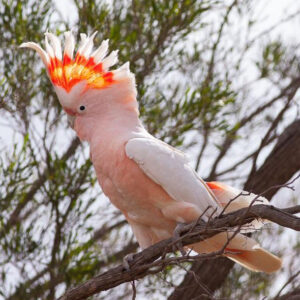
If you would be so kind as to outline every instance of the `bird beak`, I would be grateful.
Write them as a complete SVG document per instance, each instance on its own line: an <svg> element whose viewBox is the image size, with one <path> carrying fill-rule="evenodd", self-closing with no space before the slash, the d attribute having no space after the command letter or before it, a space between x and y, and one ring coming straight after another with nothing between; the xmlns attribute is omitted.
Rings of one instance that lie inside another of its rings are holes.
<svg viewBox="0 0 300 300"><path fill-rule="evenodd" d="M68 114L67 117L69 126L71 126L71 128L75 128L74 127L75 116L72 116Z"/></svg>
<svg viewBox="0 0 300 300"><path fill-rule="evenodd" d="M67 113L68 123L73 129L74 127L74 123L76 115L76 113L72 110L68 108L64 107L63 108L66 113Z"/></svg>

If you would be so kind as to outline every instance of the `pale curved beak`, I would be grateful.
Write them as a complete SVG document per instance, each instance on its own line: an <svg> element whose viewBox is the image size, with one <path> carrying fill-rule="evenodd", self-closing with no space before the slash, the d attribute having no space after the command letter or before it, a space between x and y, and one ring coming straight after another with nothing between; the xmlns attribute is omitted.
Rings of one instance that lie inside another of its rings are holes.
<svg viewBox="0 0 300 300"><path fill-rule="evenodd" d="M77 113L72 110L66 107L63 107L64 111L67 113L68 123L73 129L74 127L74 123L76 114Z"/></svg>
<svg viewBox="0 0 300 300"><path fill-rule="evenodd" d="M67 116L69 127L70 125L73 129L74 127L75 116L72 116L68 114Z"/></svg>

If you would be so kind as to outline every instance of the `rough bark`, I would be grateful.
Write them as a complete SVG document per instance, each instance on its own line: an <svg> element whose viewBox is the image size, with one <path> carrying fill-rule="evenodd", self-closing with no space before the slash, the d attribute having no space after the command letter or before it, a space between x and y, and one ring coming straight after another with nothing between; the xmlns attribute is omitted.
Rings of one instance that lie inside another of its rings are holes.
<svg viewBox="0 0 300 300"><path fill-rule="evenodd" d="M66 294L59 299L62 300L77 300L84 299L95 294L115 287L123 283L139 279L148 275L158 273L169 265L176 264L183 261L192 261L196 258L188 255L176 257L169 257L165 255L174 251L174 244L180 242L183 246L190 245L213 236L218 233L242 226L243 224L247 224L258 217L269 220L285 227L300 231L300 218L293 214L300 213L300 205L284 209L279 209L272 206L259 204L247 207L225 215L221 215L211 220L207 223L200 220L184 226L182 230L183 236L176 241L172 238L163 240L144 250L134 255L130 263L130 266L127 271L122 264L105 272L66 292ZM196 257L201 260L207 258L213 259L225 252L226 244L223 248L214 253L201 254ZM191 299L186 294L182 299Z"/></svg>
<svg viewBox="0 0 300 300"><path fill-rule="evenodd" d="M299 300L300 298L300 287L292 291L278 297L274 298L274 300Z"/></svg>
<svg viewBox="0 0 300 300"><path fill-rule="evenodd" d="M296 172L300 170L300 120L296 120L289 126L285 130L280 136L273 150L263 164L247 181L245 185L245 190L250 190L257 194L261 193L270 187L286 183ZM183 281L167 299L171 300L191 299L196 298L199 300L207 299L208 290L212 294L222 285L234 264L233 262L225 258L217 258L219 259L196 262L192 265L191 272L187 273ZM270 201L279 188L275 189L270 189L265 195ZM197 283L194 274L197 274Z"/></svg>
<svg viewBox="0 0 300 300"><path fill-rule="evenodd" d="M277 143L272 151L259 170L252 176L248 179L245 185L245 189L254 191L256 193L260 193L272 186L283 184L289 180L296 172L300 170L300 119L295 121L289 126L285 130L280 136ZM278 190L279 189L271 189L264 195L270 200Z"/></svg>

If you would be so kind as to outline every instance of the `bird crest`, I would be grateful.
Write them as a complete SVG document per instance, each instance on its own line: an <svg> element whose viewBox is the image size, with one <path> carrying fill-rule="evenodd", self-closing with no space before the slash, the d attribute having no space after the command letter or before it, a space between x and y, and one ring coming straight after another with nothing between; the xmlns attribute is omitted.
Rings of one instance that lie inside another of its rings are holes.
<svg viewBox="0 0 300 300"><path fill-rule="evenodd" d="M106 88L117 81L132 75L129 70L129 63L126 63L118 69L110 71L109 68L117 63L118 59L117 55L118 51L112 51L107 57L108 47L108 40L104 40L98 48L93 51L93 40L97 32L88 37L86 34L80 34L81 40L74 58L73 56L75 45L75 39L71 31L64 32L65 40L65 45L63 54L59 38L50 32L45 32L45 50L35 43L31 42L22 43L19 47L33 49L37 51L47 69L48 74L54 86L63 88L68 94L77 83L84 81L86 82L86 89L101 89Z"/></svg>

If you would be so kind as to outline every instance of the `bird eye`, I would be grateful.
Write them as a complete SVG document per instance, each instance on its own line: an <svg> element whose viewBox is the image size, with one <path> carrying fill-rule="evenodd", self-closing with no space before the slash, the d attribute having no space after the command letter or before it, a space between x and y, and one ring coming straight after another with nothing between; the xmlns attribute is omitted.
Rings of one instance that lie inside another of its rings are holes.
<svg viewBox="0 0 300 300"><path fill-rule="evenodd" d="M84 111L85 110L85 106L83 105L82 104L79 108L80 111Z"/></svg>

